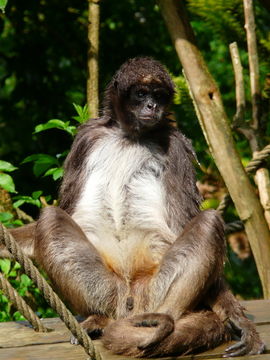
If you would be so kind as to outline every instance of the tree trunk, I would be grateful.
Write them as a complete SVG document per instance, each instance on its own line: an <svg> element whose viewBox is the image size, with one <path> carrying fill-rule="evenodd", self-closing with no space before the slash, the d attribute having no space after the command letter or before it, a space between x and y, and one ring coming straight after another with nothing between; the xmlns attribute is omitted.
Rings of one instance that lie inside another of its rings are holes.
<svg viewBox="0 0 270 360"><path fill-rule="evenodd" d="M99 98L98 81L99 77L98 70L98 63L99 41L99 23L100 13L99 4L99 0L88 0L89 5L88 8L88 39L89 43L88 58L88 69L87 92L87 101L89 112L90 118L94 118L98 117L99 107Z"/></svg>
<svg viewBox="0 0 270 360"><path fill-rule="evenodd" d="M257 266L262 285L265 298L270 298L270 235L268 227L266 223L261 205L251 185L242 165L234 144L227 116L224 109L218 88L208 70L203 58L196 45L194 35L186 14L182 1L178 0L159 0L160 7L178 55L183 67L195 102L199 113L200 122L206 137L211 152L233 200L241 220L245 223L245 227L252 249Z"/></svg>

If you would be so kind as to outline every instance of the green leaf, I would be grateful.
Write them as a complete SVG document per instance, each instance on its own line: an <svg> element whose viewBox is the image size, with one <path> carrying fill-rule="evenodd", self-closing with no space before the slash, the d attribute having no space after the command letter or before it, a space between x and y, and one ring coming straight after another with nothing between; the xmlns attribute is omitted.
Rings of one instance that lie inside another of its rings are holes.
<svg viewBox="0 0 270 360"><path fill-rule="evenodd" d="M13 203L13 207L16 208L17 208L24 204L25 203L31 204L38 207L39 208L41 207L41 203L40 200L36 199L31 198L33 197L27 196L17 196L13 198L15 199L19 199Z"/></svg>
<svg viewBox="0 0 270 360"><path fill-rule="evenodd" d="M23 287L28 287L32 285L32 281L26 274L22 274L21 277L21 284L19 284Z"/></svg>
<svg viewBox="0 0 270 360"><path fill-rule="evenodd" d="M7 4L7 0L0 0L0 10L4 13L5 12L5 8Z"/></svg>
<svg viewBox="0 0 270 360"><path fill-rule="evenodd" d="M2 222L3 223L8 221L12 219L13 217L13 215L11 213L7 212L1 212L0 215L0 222Z"/></svg>
<svg viewBox="0 0 270 360"><path fill-rule="evenodd" d="M1 160L0 161L0 171L9 172L11 172L17 169L17 167L14 167L11 163Z"/></svg>
<svg viewBox="0 0 270 360"><path fill-rule="evenodd" d="M73 136L75 134L76 128L75 126L70 126L69 123L70 123L69 121L65 122L61 120L57 119L52 119L47 122L48 123L42 124L40 124L35 127L35 132L33 133L38 133L46 130L56 128L67 132Z"/></svg>
<svg viewBox="0 0 270 360"><path fill-rule="evenodd" d="M218 207L219 203L219 201L217 199L213 198L209 199L207 199L203 201L201 205L201 209L204 210L212 208L216 209Z"/></svg>
<svg viewBox="0 0 270 360"><path fill-rule="evenodd" d="M49 169L44 175L45 176L53 175L52 176L54 180L58 180L59 178L63 177L63 172L64 172L63 168L53 168Z"/></svg>
<svg viewBox="0 0 270 360"><path fill-rule="evenodd" d="M68 124L62 121L63 120L55 119L51 119L46 123L37 125L35 128L35 133L39 133L39 132L54 128L65 130Z"/></svg>
<svg viewBox="0 0 270 360"><path fill-rule="evenodd" d="M8 259L0 259L0 268L2 272L6 275L9 273L11 266L11 261Z"/></svg>
<svg viewBox="0 0 270 360"><path fill-rule="evenodd" d="M57 158L46 154L34 154L25 158L22 163L34 162L33 171L35 175L37 177L46 172L50 167L54 165L58 165L58 161Z"/></svg>
<svg viewBox="0 0 270 360"><path fill-rule="evenodd" d="M25 321L26 320L23 316L19 311L15 311L17 312L14 312L13 317L14 315L14 320L17 321Z"/></svg>
<svg viewBox="0 0 270 360"><path fill-rule="evenodd" d="M42 195L43 191L36 191L32 193L32 198L35 199L40 199L38 198Z"/></svg>
<svg viewBox="0 0 270 360"><path fill-rule="evenodd" d="M58 179L63 177L64 170L62 169L64 168L58 168L53 174L53 178L55 181L58 180Z"/></svg>
<svg viewBox="0 0 270 360"><path fill-rule="evenodd" d="M0 173L0 185L1 187L9 192L14 193L16 193L15 186L12 177L10 175L2 173Z"/></svg>
<svg viewBox="0 0 270 360"><path fill-rule="evenodd" d="M89 115L88 106L86 105L83 107L74 103L73 104L73 105L78 115L79 116L73 116L73 119L79 122L79 123L83 123L87 121L89 119Z"/></svg>
<svg viewBox="0 0 270 360"><path fill-rule="evenodd" d="M25 201L23 200L19 200L15 202L14 201L13 206L14 208L18 208L19 207L23 204L24 204Z"/></svg>

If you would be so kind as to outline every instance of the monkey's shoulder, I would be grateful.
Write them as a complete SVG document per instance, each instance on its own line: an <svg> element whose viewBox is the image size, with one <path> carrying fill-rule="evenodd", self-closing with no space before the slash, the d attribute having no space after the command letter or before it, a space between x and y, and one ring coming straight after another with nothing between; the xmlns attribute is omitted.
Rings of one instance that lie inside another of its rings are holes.
<svg viewBox="0 0 270 360"><path fill-rule="evenodd" d="M182 156L186 156L192 161L196 160L194 161L198 162L196 154L194 149L192 145L192 141L188 138L179 130L175 128L171 128L169 132L169 139L170 137L169 144L170 144L169 149L169 153L171 156L175 156L180 159Z"/></svg>

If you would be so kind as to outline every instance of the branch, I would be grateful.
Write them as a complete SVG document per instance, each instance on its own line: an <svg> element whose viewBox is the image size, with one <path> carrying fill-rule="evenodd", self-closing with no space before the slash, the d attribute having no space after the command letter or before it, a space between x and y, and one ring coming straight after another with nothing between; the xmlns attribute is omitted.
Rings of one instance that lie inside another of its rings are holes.
<svg viewBox="0 0 270 360"><path fill-rule="evenodd" d="M234 130L235 129L240 133L242 133L247 139L251 148L253 153L258 149L258 143L256 133L254 129L246 122L244 117L245 109L245 96L244 85L243 70L242 66L236 41L235 43L230 44L230 50L231 56L234 72L235 79L236 97L236 105L237 109L234 118L232 126Z"/></svg>
<svg viewBox="0 0 270 360"><path fill-rule="evenodd" d="M236 113L234 117L233 124L233 128L239 128L244 125L245 121L244 117L246 104L245 103L245 94L244 85L243 70L237 44L236 42L229 44L230 51L233 67L235 79L236 99Z"/></svg>
<svg viewBox="0 0 270 360"><path fill-rule="evenodd" d="M87 93L87 101L90 117L91 118L98 117L99 104L98 81L98 75L99 71L98 66L99 40L99 23L100 15L99 0L88 0L88 39L89 43L88 58L88 70Z"/></svg>
<svg viewBox="0 0 270 360"><path fill-rule="evenodd" d="M260 113L260 104L261 96L260 92L259 75L259 65L257 49L256 37L255 28L256 28L254 15L253 8L253 0L243 0L244 5L245 23L245 27L247 36L248 54L249 59L250 79L251 90L252 102L252 119L251 126L255 131L259 131Z"/></svg>
<svg viewBox="0 0 270 360"><path fill-rule="evenodd" d="M159 0L161 11L166 23L178 55L181 62L200 115L202 127L207 135L210 150L214 157L220 172L226 184L241 219L245 223L245 227L253 252L262 284L265 297L270 299L270 235L269 230L263 215L263 210L258 200L241 163L239 156L236 150L230 128L228 119L224 109L218 88L209 72L207 67L201 54L195 43L194 35L186 14L182 1L178 0Z"/></svg>
<svg viewBox="0 0 270 360"><path fill-rule="evenodd" d="M264 214L269 227L270 229L270 187L269 172L266 168L262 168L258 170L257 169L255 179L258 187L260 198L261 203L264 209Z"/></svg>

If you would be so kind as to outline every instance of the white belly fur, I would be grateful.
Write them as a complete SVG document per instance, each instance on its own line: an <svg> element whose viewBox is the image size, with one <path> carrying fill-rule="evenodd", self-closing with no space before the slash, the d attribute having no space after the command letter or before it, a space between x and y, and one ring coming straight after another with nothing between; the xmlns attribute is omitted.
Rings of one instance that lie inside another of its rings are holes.
<svg viewBox="0 0 270 360"><path fill-rule="evenodd" d="M135 143L127 143L127 139L121 139L119 134L112 134L106 138L102 140L89 155L86 171L87 175L83 190L72 217L81 227L91 242L103 256L113 258L119 267L128 272L133 271L127 267L132 267L134 254L146 249L153 261L158 261L170 243L174 241L176 237L169 228L166 221L167 217L164 190L162 182L162 165L157 159L157 151L145 147Z"/></svg>

